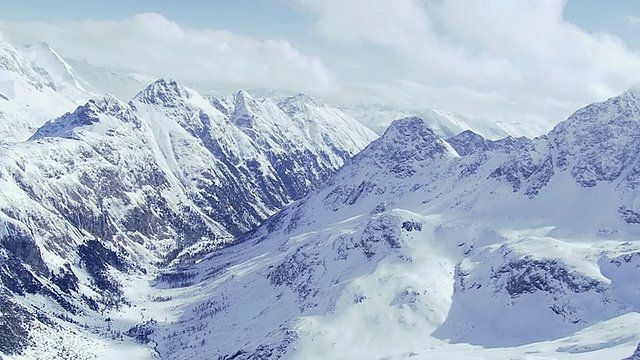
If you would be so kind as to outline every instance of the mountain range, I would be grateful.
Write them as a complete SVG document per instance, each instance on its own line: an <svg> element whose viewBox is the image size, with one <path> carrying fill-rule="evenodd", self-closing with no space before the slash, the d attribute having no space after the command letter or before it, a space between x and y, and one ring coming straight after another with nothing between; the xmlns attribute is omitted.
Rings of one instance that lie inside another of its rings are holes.
<svg viewBox="0 0 640 360"><path fill-rule="evenodd" d="M544 136L493 139L468 129L455 133L428 118L408 117L394 121L379 137L344 112L303 94L277 101L254 98L243 90L227 96L204 96L178 81L156 79L126 102L110 95L95 95L100 89L44 43L20 52L0 37L0 111L4 140L0 147L0 356L11 359L192 358L245 359L366 359L435 358L468 359L621 358L638 355L640 308L640 241L640 200L635 189L640 183L640 90L632 89L619 96L581 108Z"/></svg>
<svg viewBox="0 0 640 360"><path fill-rule="evenodd" d="M465 130L470 130L489 139L500 139L510 135L518 137L536 135L545 132L533 126L529 129L521 124L515 125L509 125L481 118L471 118L449 111L433 109L408 108L390 105L358 103L338 105L339 109L350 115L377 133L382 134L393 120L409 117L419 117L427 121L430 127L440 136L446 138L454 136Z"/></svg>
<svg viewBox="0 0 640 360"><path fill-rule="evenodd" d="M420 117L396 120L379 139L348 161L329 181L306 197L286 207L237 245L225 249L188 270L194 284L184 297L174 295L172 307L204 289L208 295L196 302L178 306L185 309L172 325L157 324L154 335L163 358L190 358L202 350L193 339L213 336L221 340L205 347L225 358L427 358L528 358L621 358L631 355L640 336L637 330L640 284L635 275L639 267L637 178L639 169L640 93L633 89L617 97L582 108L546 135L532 140L507 138L495 142L468 131L443 140ZM211 312L208 303L224 310ZM260 294L247 299L246 294Z"/></svg>

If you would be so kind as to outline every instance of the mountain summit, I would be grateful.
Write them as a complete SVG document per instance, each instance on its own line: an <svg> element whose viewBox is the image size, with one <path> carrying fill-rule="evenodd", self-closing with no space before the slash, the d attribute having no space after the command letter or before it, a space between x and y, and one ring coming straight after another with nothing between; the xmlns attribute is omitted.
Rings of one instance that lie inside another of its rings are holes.
<svg viewBox="0 0 640 360"><path fill-rule="evenodd" d="M104 131L113 131L117 126L104 123L113 119L117 119L125 123L130 123L134 126L140 127L140 121L129 107L111 95L106 95L89 100L85 105L79 107L72 113L67 114L57 119L48 122L36 131L29 140L35 140L47 137L62 137L75 138L74 131L84 128L92 128L93 131L97 131L96 126L101 126Z"/></svg>
<svg viewBox="0 0 640 360"><path fill-rule="evenodd" d="M173 80L159 79L149 85L134 97L134 101L138 101L147 104L157 105L165 107L174 107L178 105L176 99L185 98L189 99L190 95L189 92L185 86Z"/></svg>
<svg viewBox="0 0 640 360"><path fill-rule="evenodd" d="M63 113L71 110L79 104L89 98L89 94L68 93L59 88L51 74L44 69L41 65L24 56L0 34L0 111L1 115L0 134L4 142L22 141L28 139L35 129L48 120Z"/></svg>

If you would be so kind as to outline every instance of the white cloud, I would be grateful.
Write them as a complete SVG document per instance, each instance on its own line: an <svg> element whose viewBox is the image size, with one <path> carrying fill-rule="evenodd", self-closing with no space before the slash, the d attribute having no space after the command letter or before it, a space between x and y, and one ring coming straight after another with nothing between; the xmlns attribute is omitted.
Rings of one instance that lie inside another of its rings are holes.
<svg viewBox="0 0 640 360"><path fill-rule="evenodd" d="M138 15L119 21L102 21L88 20L80 22L50 23L0 23L0 28L12 41L28 44L45 40L55 49L65 56L76 59L85 59L96 65L137 71L158 76L170 77L189 82L209 83L222 88L270 87L279 89L305 91L321 94L331 91L337 86L335 76L318 57L302 53L285 40L257 40L222 30L196 29L180 25L157 14L148 13Z"/></svg>
<svg viewBox="0 0 640 360"><path fill-rule="evenodd" d="M632 27L636 27L640 26L640 17L636 16L626 16L624 19L627 24Z"/></svg>
<svg viewBox="0 0 640 360"><path fill-rule="evenodd" d="M396 96L434 107L445 107L449 110L514 122L525 120L551 124L560 121L580 106L618 94L640 81L640 56L626 47L622 40L607 34L590 34L561 18L565 0L530 0L397 0L392 2L383 0L297 0L315 16L315 29L320 36L338 44L365 44L395 52L394 62L387 65L395 70L396 83L370 87L380 92L392 93L389 88L395 89ZM398 86L402 83L412 83L416 86ZM370 74L375 74L377 69L371 69Z"/></svg>

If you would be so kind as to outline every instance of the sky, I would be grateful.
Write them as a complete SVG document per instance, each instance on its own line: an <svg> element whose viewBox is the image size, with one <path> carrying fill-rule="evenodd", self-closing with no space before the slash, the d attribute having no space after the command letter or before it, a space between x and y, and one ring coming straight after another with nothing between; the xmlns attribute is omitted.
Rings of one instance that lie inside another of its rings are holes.
<svg viewBox="0 0 640 360"><path fill-rule="evenodd" d="M617 95L640 83L640 2L633 0L306 0L190 0L179 1L139 0L44 0L16 1L0 0L0 31L16 45L45 41L63 56L107 67L177 79L206 88L228 90L266 88L287 92L305 92L333 103L377 103L408 107L441 109L502 122L539 125L541 131L564 119L579 107Z"/></svg>

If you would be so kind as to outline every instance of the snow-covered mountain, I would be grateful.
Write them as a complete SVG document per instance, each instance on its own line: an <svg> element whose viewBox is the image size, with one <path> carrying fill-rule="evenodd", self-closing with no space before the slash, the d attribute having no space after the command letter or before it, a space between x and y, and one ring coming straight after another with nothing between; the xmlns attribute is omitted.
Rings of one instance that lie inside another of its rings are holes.
<svg viewBox="0 0 640 360"><path fill-rule="evenodd" d="M144 307L155 321L139 322L143 337L162 359L187 359L205 353L233 359L318 358L475 358L479 359L520 358L623 358L631 355L640 339L637 323L640 319L640 267L639 216L637 187L640 164L640 92L632 90L620 96L579 110L547 135L532 140L508 138L494 142L468 132L443 140L420 117L395 121L382 136L345 164L327 183L303 199L288 206L255 231L244 236L241 243L216 252L194 266L172 274L188 278L190 285L172 288L160 281L148 290L154 297L168 300ZM124 315L113 323L126 324Z"/></svg>
<svg viewBox="0 0 640 360"><path fill-rule="evenodd" d="M116 335L105 330L103 313L142 304L128 289L140 279L154 279L158 269L168 266L184 267L220 246L251 230L286 204L305 195L325 180L349 158L367 145L376 135L346 115L303 95L278 103L255 100L243 92L224 98L207 99L175 81L158 80L141 91L128 105L109 95L94 98L74 111L44 124L27 141L3 145L0 150L0 212L2 228L0 235L0 330L0 353L18 353L30 345L31 357L60 358L60 354L51 352L50 337L55 331L66 335L56 348L70 358L78 358L81 349L68 349L75 340L95 345L104 338L84 339L95 331L111 336ZM165 273L162 278L180 282Z"/></svg>
<svg viewBox="0 0 640 360"><path fill-rule="evenodd" d="M289 202L299 198L325 180L349 157L356 153L376 137L372 132L340 112L303 95L287 99L277 104L269 100L257 101L243 91L224 98L204 98L195 92L173 81L158 80L137 95L129 105L143 118L148 119L162 152L171 156L166 157L167 167L180 170L178 176L194 190L194 196L207 214L230 226L229 230L236 236L252 228Z"/></svg>
<svg viewBox="0 0 640 360"><path fill-rule="evenodd" d="M50 76L56 91L62 94L69 99L82 99L87 100L98 93L89 83L82 79L72 67L54 50L45 42L42 42L23 48L20 52L23 57L45 70L48 75Z"/></svg>
<svg viewBox="0 0 640 360"><path fill-rule="evenodd" d="M112 94L124 101L128 101L142 88L155 79L140 74L118 73L112 70L96 67L86 62L66 59L44 42L24 47L16 48L0 34L0 134L3 142L24 141L45 122L75 108L93 97L106 94Z"/></svg>
<svg viewBox="0 0 640 360"><path fill-rule="evenodd" d="M140 90L158 78L149 74L144 74L133 72L123 71L97 66L85 60L78 60L66 58L65 61L73 70L81 80L89 85L92 92L96 94L110 94L123 101L127 101L134 97Z"/></svg>
<svg viewBox="0 0 640 360"><path fill-rule="evenodd" d="M524 136L533 137L548 131L531 124L509 124L479 117L470 117L443 110L431 109L415 109L383 104L344 104L337 107L356 119L377 133L381 135L393 120L409 117L419 117L425 120L436 133L444 138L451 137L465 130L470 130L489 139L498 139L510 135L519 137Z"/></svg>
<svg viewBox="0 0 640 360"><path fill-rule="evenodd" d="M89 99L85 94L79 94L80 90L76 91L69 88L64 85L58 90L58 78L54 79L42 66L26 58L21 54L0 33L0 136L3 142L26 140L34 130L48 120L74 108L80 103Z"/></svg>
<svg viewBox="0 0 640 360"><path fill-rule="evenodd" d="M65 58L52 48L45 42L40 42L17 50L25 58L45 70L50 76L57 91L68 98L86 101L92 96L110 94L123 101L128 101L137 94L140 90L158 78L150 75L122 71L96 66L85 60L77 60Z"/></svg>

